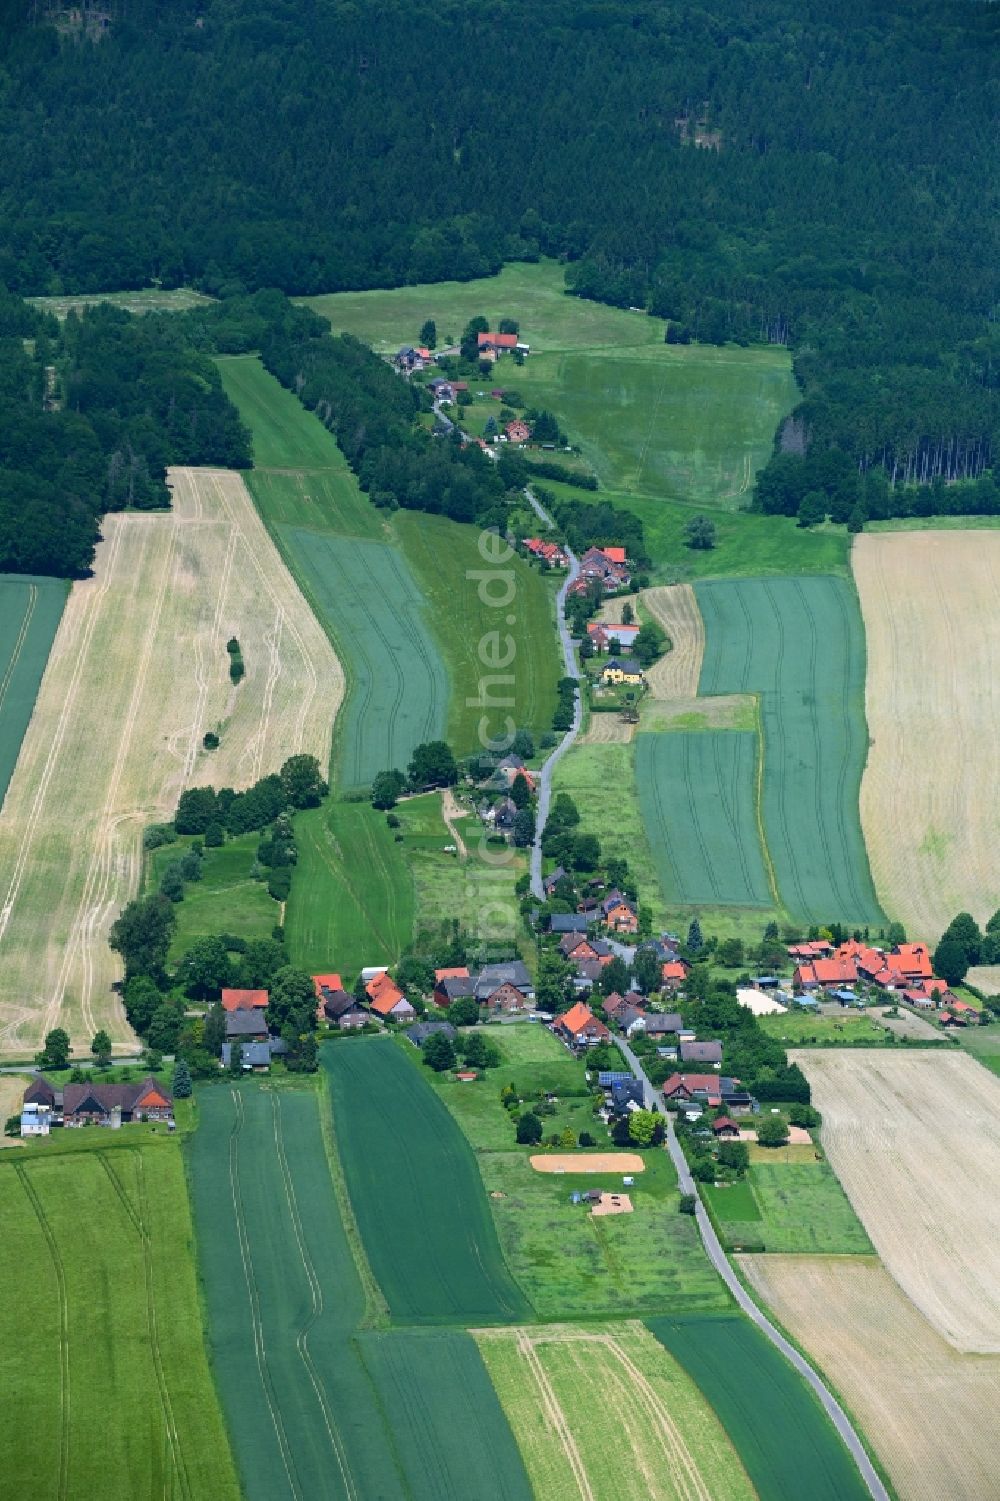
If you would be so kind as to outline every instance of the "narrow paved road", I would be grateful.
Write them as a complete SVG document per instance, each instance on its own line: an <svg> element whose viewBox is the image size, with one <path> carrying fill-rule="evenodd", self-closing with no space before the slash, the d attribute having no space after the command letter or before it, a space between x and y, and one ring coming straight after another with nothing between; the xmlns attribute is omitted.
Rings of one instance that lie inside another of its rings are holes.
<svg viewBox="0 0 1000 1501"><path fill-rule="evenodd" d="M680 1190L696 1196L696 1220L706 1252L743 1311L809 1384L817 1396L851 1454L874 1501L889 1501L889 1494L874 1468L852 1424L835 1397L815 1370L768 1319L739 1280L729 1262L699 1196L674 1130L673 1121L659 1092L652 1086L635 1054L624 1038L619 1036L615 1040L644 1088L647 1107L659 1111L666 1119L668 1149L677 1170Z"/></svg>
<svg viewBox="0 0 1000 1501"><path fill-rule="evenodd" d="M541 837L548 814L551 797L551 779L555 767L577 737L581 726L582 708L579 692L576 697L573 723L544 764L540 774L535 837L531 852L530 865L531 891L536 898L543 901ZM569 572L557 595L557 622L564 659L566 676L578 677L579 673L573 643L565 620L565 603L569 588L580 574L579 561L568 546L564 547L570 562ZM534 495L529 487L524 491L534 511L547 526L554 527L552 518Z"/></svg>

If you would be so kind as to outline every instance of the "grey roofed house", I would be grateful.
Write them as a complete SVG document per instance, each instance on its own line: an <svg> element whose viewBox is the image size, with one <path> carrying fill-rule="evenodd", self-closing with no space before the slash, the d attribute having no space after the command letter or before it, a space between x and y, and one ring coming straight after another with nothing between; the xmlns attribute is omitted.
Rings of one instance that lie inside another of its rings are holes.
<svg viewBox="0 0 1000 1501"><path fill-rule="evenodd" d="M591 942L591 946L598 957L608 957L613 955L613 951L610 945L607 941L600 939L595 939Z"/></svg>
<svg viewBox="0 0 1000 1501"><path fill-rule="evenodd" d="M576 973L578 977L592 986L598 983L603 968L596 958L578 961Z"/></svg>
<svg viewBox="0 0 1000 1501"><path fill-rule="evenodd" d="M627 1002L617 1011L614 1019L620 1028L625 1032L637 1021L645 1022L645 1012L635 1004Z"/></svg>
<svg viewBox="0 0 1000 1501"><path fill-rule="evenodd" d="M263 1013L259 1008L241 1009L226 1013L226 1038L253 1039L267 1040L267 1027Z"/></svg>
<svg viewBox="0 0 1000 1501"><path fill-rule="evenodd" d="M264 1042L249 1041L241 1044L242 1054L241 1059L242 1067L248 1069L262 1067L269 1067L275 1051L270 1041ZM224 1067L229 1068L231 1061L233 1043L223 1043L221 1051L221 1060Z"/></svg>
<svg viewBox="0 0 1000 1501"><path fill-rule="evenodd" d="M588 921L585 914L573 913L569 914L553 914L550 921L550 931L559 934L577 934L586 935Z"/></svg>
<svg viewBox="0 0 1000 1501"><path fill-rule="evenodd" d="M456 1029L450 1023L442 1021L419 1022L405 1030L405 1035L416 1047L421 1048L430 1036L437 1034L442 1034L451 1042L456 1036Z"/></svg>
<svg viewBox="0 0 1000 1501"><path fill-rule="evenodd" d="M681 1016L676 1013L668 1013L664 1014L646 1014L646 1035L652 1037L678 1033L683 1029L683 1022Z"/></svg>
<svg viewBox="0 0 1000 1501"><path fill-rule="evenodd" d="M475 994L476 998L481 1000L487 998L504 983L512 985L528 998L534 995L533 984L529 973L523 961L517 960L485 965L476 979Z"/></svg>
<svg viewBox="0 0 1000 1501"><path fill-rule="evenodd" d="M611 1087L611 1101L613 1109L618 1112L623 1112L633 1107L644 1108L645 1103L643 1083L636 1079L616 1080Z"/></svg>
<svg viewBox="0 0 1000 1501"><path fill-rule="evenodd" d="M54 1109L58 1101L61 1105L61 1091L57 1091L42 1074L36 1074L25 1091L23 1097L23 1104L28 1105L32 1104L45 1106L50 1109Z"/></svg>
<svg viewBox="0 0 1000 1501"><path fill-rule="evenodd" d="M562 878L567 874L563 866L559 865L543 880L543 888L546 893L550 893Z"/></svg>
<svg viewBox="0 0 1000 1501"><path fill-rule="evenodd" d="M332 1020L338 1020L349 1011L355 1010L359 1011L363 1010L353 993L341 990L323 990L323 1009L326 1016Z"/></svg>
<svg viewBox="0 0 1000 1501"><path fill-rule="evenodd" d="M452 976L446 978L435 986L435 990L443 991L447 997L449 1003L456 999L474 996L476 992L476 979L471 976Z"/></svg>
<svg viewBox="0 0 1000 1501"><path fill-rule="evenodd" d="M714 1063L722 1063L722 1043L718 1040L708 1040L706 1041L682 1041L680 1047L680 1055L683 1062Z"/></svg>

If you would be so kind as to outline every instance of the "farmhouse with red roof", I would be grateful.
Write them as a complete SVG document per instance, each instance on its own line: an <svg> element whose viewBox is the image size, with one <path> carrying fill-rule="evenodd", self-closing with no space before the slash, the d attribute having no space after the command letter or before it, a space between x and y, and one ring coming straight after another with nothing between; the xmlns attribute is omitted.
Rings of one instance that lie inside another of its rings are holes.
<svg viewBox="0 0 1000 1501"><path fill-rule="evenodd" d="M607 1027L595 1017L588 1007L582 1002L577 1002L570 1010L557 1018L552 1029L574 1048L589 1047L609 1040L611 1035Z"/></svg>
<svg viewBox="0 0 1000 1501"><path fill-rule="evenodd" d="M230 1013L241 1010L263 1009L267 1007L269 997L267 989L241 989L223 988L221 992L221 1003L225 1011Z"/></svg>

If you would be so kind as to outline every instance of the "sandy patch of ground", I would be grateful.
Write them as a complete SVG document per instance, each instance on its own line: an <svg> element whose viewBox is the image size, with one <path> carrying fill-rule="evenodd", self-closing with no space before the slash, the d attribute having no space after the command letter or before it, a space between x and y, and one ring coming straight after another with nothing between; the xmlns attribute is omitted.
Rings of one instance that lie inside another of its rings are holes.
<svg viewBox="0 0 1000 1501"><path fill-rule="evenodd" d="M1000 1353L1000 1201L993 1186L1000 1180L1000 1079L959 1051L790 1050L812 1086L813 1102L823 1115L821 1139L825 1152L889 1273L942 1336L960 1351Z"/></svg>
<svg viewBox="0 0 1000 1501"><path fill-rule="evenodd" d="M887 1007L876 1007L869 1010L869 1014L888 1030L899 1036L938 1042L942 1042L942 1033L923 1017L901 1008L897 1016L886 1016Z"/></svg>
<svg viewBox="0 0 1000 1501"><path fill-rule="evenodd" d="M334 718L343 693L343 675L330 645L276 550L239 475L223 471L173 470L174 506L170 513L110 515L105 520L92 578L73 584L0 819L0 1053L20 1055L34 1050L50 1027L65 1026L80 1051L103 1026L117 1046L135 1044L113 987L122 971L106 940L116 913L140 886L142 826L169 818L185 785L245 787L298 751L312 752L326 766ZM230 681L226 641L233 635L240 641L247 674L236 688ZM218 750L204 751L201 739L208 729L221 735Z"/></svg>
<svg viewBox="0 0 1000 1501"><path fill-rule="evenodd" d="M458 804L451 789L446 787L442 791L442 814L443 820L455 844L460 858L465 859L468 853L466 845L455 824L456 819L468 817L468 811Z"/></svg>
<svg viewBox="0 0 1000 1501"><path fill-rule="evenodd" d="M596 1173L621 1172L630 1174L644 1171L645 1165L641 1156L631 1153L609 1153L565 1154L552 1153L532 1155L529 1160L534 1170L545 1173Z"/></svg>
<svg viewBox="0 0 1000 1501"><path fill-rule="evenodd" d="M771 1255L738 1258L750 1281L781 1322L823 1369L863 1428L903 1501L975 1501L997 1493L995 1414L1000 1402L1000 1357L960 1355L933 1328L874 1259L859 1256L828 1258Z"/></svg>
<svg viewBox="0 0 1000 1501"><path fill-rule="evenodd" d="M620 1214L628 1214L633 1212L630 1197L626 1194L616 1194L602 1193L600 1201L592 1206L591 1211L592 1216L604 1216Z"/></svg>
<svg viewBox="0 0 1000 1501"><path fill-rule="evenodd" d="M788 1125L788 1146L812 1146L812 1139L806 1129L793 1125ZM751 1142L757 1142L757 1132L752 1129L740 1129L739 1139Z"/></svg>
<svg viewBox="0 0 1000 1501"><path fill-rule="evenodd" d="M866 708L871 744L861 790L861 815L877 894L888 915L903 921L912 936L935 941L956 912L968 909L982 923L1000 906L1000 810L993 792L1000 778L1000 632L991 628L1000 589L1000 532L978 530L864 535L856 538L852 558L867 634Z"/></svg>

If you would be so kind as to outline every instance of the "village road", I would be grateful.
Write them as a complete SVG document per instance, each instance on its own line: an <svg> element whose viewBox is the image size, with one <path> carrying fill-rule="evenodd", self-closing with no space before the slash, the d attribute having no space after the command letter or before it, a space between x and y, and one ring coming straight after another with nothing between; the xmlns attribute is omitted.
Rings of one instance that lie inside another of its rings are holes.
<svg viewBox="0 0 1000 1501"><path fill-rule="evenodd" d="M660 1093L654 1089L641 1066L640 1061L624 1038L619 1036L614 1039L636 1075L643 1085L647 1107L659 1111L666 1119L668 1148L676 1169L681 1192L695 1195L697 1223L706 1252L742 1310L806 1380L817 1396L855 1461L874 1501L889 1501L889 1493L874 1468L856 1431L842 1408L817 1372L766 1317L736 1275L723 1249L699 1196L674 1130L673 1121Z"/></svg>
<svg viewBox="0 0 1000 1501"><path fill-rule="evenodd" d="M581 728L582 708L579 692L575 701L573 723L544 764L540 774L535 836L531 852L530 867L531 891L536 898L543 901L541 837L548 814L551 797L552 774L558 762L574 742ZM557 595L557 621L564 659L566 676L578 677L579 673L573 642L566 623L565 602L570 587L579 575L581 564L567 545L565 549L570 562L569 571ZM534 511L547 526L554 527L552 518L534 495L529 487L524 491Z"/></svg>

